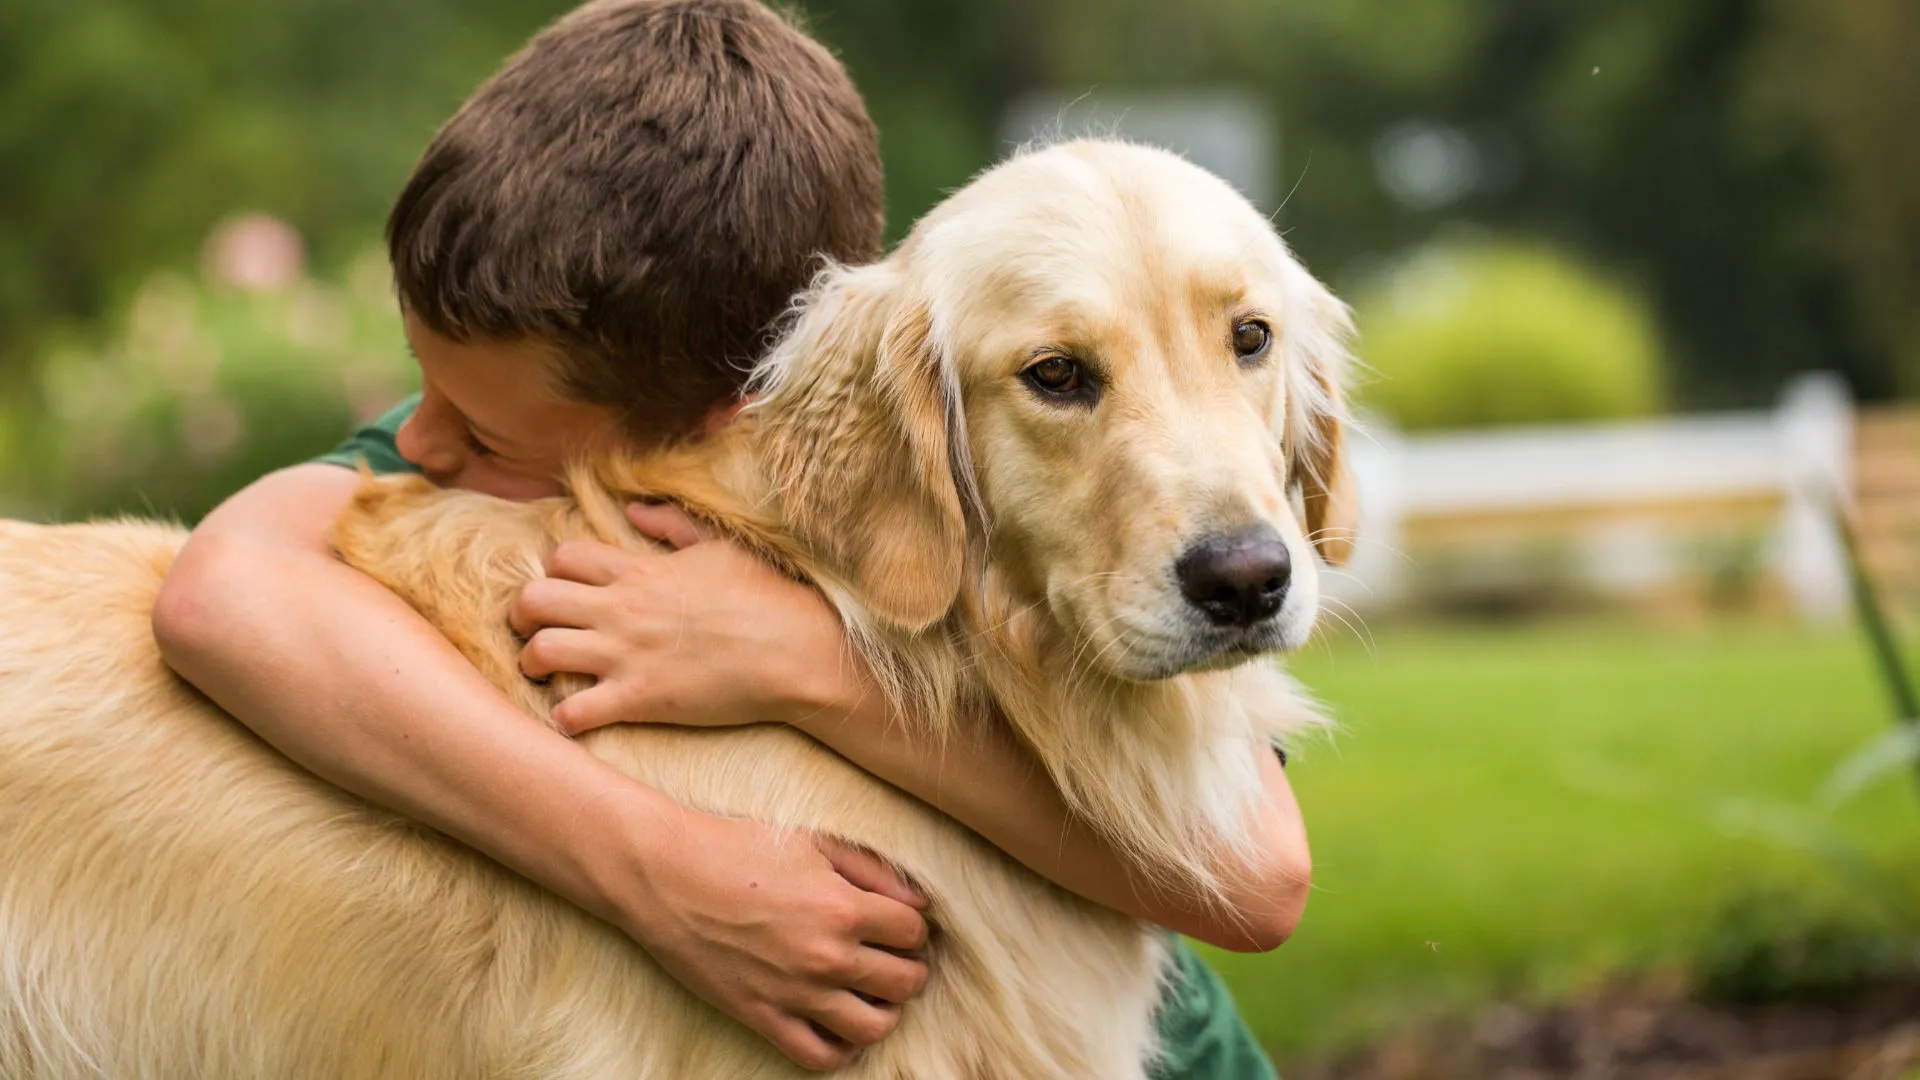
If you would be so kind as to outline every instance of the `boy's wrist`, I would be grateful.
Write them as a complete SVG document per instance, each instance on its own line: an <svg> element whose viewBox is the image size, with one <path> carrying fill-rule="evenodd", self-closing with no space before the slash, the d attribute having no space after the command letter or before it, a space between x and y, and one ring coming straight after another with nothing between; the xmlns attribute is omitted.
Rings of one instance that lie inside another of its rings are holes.
<svg viewBox="0 0 1920 1080"><path fill-rule="evenodd" d="M643 944L658 914L656 875L671 873L680 848L666 826L668 817L656 803L666 803L676 816L698 814L692 810L675 806L662 794L635 783L588 795L576 811L576 825L568 836L566 857L584 882L588 894L579 898L592 912Z"/></svg>
<svg viewBox="0 0 1920 1080"><path fill-rule="evenodd" d="M837 663L819 665L809 670L797 671L789 681L781 712L783 721L803 732L817 737L819 725L826 724L841 725L863 709L877 693L865 671L864 666L850 648L844 650Z"/></svg>

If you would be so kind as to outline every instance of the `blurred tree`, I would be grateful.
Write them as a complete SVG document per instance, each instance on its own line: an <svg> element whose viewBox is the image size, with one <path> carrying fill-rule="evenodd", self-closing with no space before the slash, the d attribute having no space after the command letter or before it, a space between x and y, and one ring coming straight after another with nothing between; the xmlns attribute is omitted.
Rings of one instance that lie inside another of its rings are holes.
<svg viewBox="0 0 1920 1080"><path fill-rule="evenodd" d="M1578 2L1504 5L1488 54L1455 91L1453 109L1507 134L1514 149L1510 181L1467 200L1460 209L1485 221L1526 228L1586 250L1647 285L1661 312L1676 363L1676 391L1690 405L1756 405L1771 399L1791 373L1812 368L1839 369L1864 393L1884 396L1892 387L1890 359L1867 348L1838 300L1844 287L1835 264L1800 245L1786 223L1818 190L1807 170L1756 155L1741 130L1737 95L1758 28L1756 0L1699 0L1690 4Z"/></svg>
<svg viewBox="0 0 1920 1080"><path fill-rule="evenodd" d="M1841 370L1869 398L1895 392L1906 332L1880 328L1914 310L1915 243L1899 197L1919 198L1912 123L1916 6L1907 0L1816 6L1789 0L1440 0L1415 6L1379 0L1306 0L1281 6L1256 0L1048 0L998 17L1025 64L1025 81L1072 91L1229 84L1252 89L1273 103L1283 121L1283 173L1298 190L1281 217L1293 242L1321 273L1350 288L1380 264L1463 222L1534 234L1581 251L1646 284L1671 342L1679 400L1697 406L1765 403L1792 372L1818 367ZM1746 91L1757 57L1778 49L1792 54L1821 92L1757 98ZM1445 185L1397 185L1391 172L1403 160L1461 173ZM1811 220L1858 238L1849 246L1809 237ZM905 40L898 50L939 64L936 43ZM1795 19L1836 27L1810 48ZM1793 153L1771 148L1755 131L1789 137ZM1854 103L1875 93L1884 96L1866 120ZM1862 66L1855 38L1877 34ZM1850 228L1821 209L1841 203ZM1878 196L1854 199L1853 188L1870 187Z"/></svg>
<svg viewBox="0 0 1920 1080"><path fill-rule="evenodd" d="M807 30L836 50L868 100L869 111L879 127L887 172L889 238L897 240L923 211L998 156L997 121L1008 100L1037 79L1032 38L1023 31L1032 6L1014 0L813 0L791 7Z"/></svg>
<svg viewBox="0 0 1920 1080"><path fill-rule="evenodd" d="M1746 88L1749 128L1761 151L1810 159L1822 184L1785 224L1799 245L1810 248L1814 258L1836 261L1846 278L1848 304L1870 346L1893 359L1902 391L1920 396L1920 5L1908 0L1855 0L1832 4L1773 0L1767 5Z"/></svg>
<svg viewBox="0 0 1920 1080"><path fill-rule="evenodd" d="M48 331L66 319L99 317L157 266L186 264L212 222L238 209L270 210L302 229L324 263L336 263L368 242L401 180L434 128L481 77L558 5L490 0L418 0L403 5L363 0L168 0L12 0L0 5L0 375L22 363Z"/></svg>
<svg viewBox="0 0 1920 1080"><path fill-rule="evenodd" d="M1280 219L1313 266L1346 289L1460 221L1559 242L1646 286L1677 366L1674 388L1685 404L1760 403L1797 369L1837 367L1869 396L1915 386L1916 191L1916 5L1910 0L1692 0L1435 0L1414 6L1389 0L914 0L790 0L849 64L883 130L893 233L996 156L1000 113L1022 91L1232 86L1269 100L1282 120L1283 188L1299 187ZM55 326L112 311L154 267L185 267L210 223L238 209L269 210L300 228L324 270L370 241L413 157L462 96L533 30L572 5L566 0L9 0L0 6L0 381L21 368Z"/></svg>

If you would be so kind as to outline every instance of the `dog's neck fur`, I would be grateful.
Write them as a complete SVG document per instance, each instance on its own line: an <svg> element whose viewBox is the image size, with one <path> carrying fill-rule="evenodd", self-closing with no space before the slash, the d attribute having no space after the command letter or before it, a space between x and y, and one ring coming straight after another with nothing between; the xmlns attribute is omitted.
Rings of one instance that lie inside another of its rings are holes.
<svg viewBox="0 0 1920 1080"><path fill-rule="evenodd" d="M572 487L588 525L605 538L626 530L620 504L634 496L674 500L822 590L838 611L855 646L901 717L937 740L963 733L956 724L989 721L996 710L1039 758L1071 807L1159 883L1194 882L1217 894L1220 867L1249 854L1262 786L1253 746L1302 732L1325 722L1312 701L1272 661L1142 683L1118 679L1087 660L1086 645L1066 635L1041 598L1023 595L986 558L982 522L969 526L967 572L957 601L941 621L914 633L872 617L853 588L816 554L820 546L788 531L781 490L771 477L761 451L784 418L766 409L714 437L641 458L604 460L574 472Z"/></svg>

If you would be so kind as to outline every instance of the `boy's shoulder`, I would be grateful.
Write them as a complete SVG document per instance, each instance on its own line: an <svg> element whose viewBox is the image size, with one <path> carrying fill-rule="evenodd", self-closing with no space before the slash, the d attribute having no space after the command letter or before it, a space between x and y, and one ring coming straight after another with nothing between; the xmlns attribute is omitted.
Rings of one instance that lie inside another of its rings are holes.
<svg viewBox="0 0 1920 1080"><path fill-rule="evenodd" d="M399 403L385 413L356 429L351 435L332 450L313 459L313 463L329 464L351 469L357 468L363 463L376 475L419 473L419 469L399 454L396 439L398 428L415 411L421 396L414 394Z"/></svg>

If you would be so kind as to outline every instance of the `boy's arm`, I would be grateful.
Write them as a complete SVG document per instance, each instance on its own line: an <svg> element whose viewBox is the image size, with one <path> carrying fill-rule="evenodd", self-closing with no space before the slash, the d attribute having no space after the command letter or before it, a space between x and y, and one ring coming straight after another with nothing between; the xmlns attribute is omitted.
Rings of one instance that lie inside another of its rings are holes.
<svg viewBox="0 0 1920 1080"><path fill-rule="evenodd" d="M327 465L305 465L268 476L221 506L194 532L168 576L154 613L154 629L167 663L263 738L328 781L454 835L632 935L689 988L762 1033L803 1066L830 1067L847 1061L852 1047L819 1036L817 1023L854 1045L875 1042L897 1022L898 1005L924 982L923 966L869 945L916 949L926 932L911 895L870 856L803 838L782 837L754 823L690 813L517 710L402 600L332 556L326 531L361 481L354 471Z"/></svg>
<svg viewBox="0 0 1920 1080"><path fill-rule="evenodd" d="M794 723L871 773L939 808L1047 879L1089 900L1231 950L1264 951L1285 942L1297 924L1310 890L1311 861L1299 809L1273 750L1251 744L1267 788L1256 826L1261 857L1251 865L1221 865L1225 904L1192 886L1154 885L1071 811L1041 766L995 719L963 726L968 735L939 746L907 736L846 646L840 623L816 592L781 576L735 544L707 540L692 519L669 507L634 506L628 514L638 529L681 550L665 559L642 557L602 544L573 544L556 551L547 577L528 585L513 612L516 629L531 636L521 662L530 675L573 672L595 676L597 684L561 703L553 719L570 734L621 721L719 725L778 720Z"/></svg>
<svg viewBox="0 0 1920 1080"><path fill-rule="evenodd" d="M882 694L868 690L853 699L840 698L797 726L870 772L944 811L1040 875L1083 897L1228 950L1259 953L1279 947L1291 936L1304 911L1310 890L1311 862L1302 816L1278 758L1271 748L1251 745L1266 791L1254 829L1261 858L1252 864L1222 864L1222 899L1210 901L1196 890L1145 878L1072 811L1040 764L995 717L982 717L936 750L927 741L909 738L905 726L888 714Z"/></svg>

